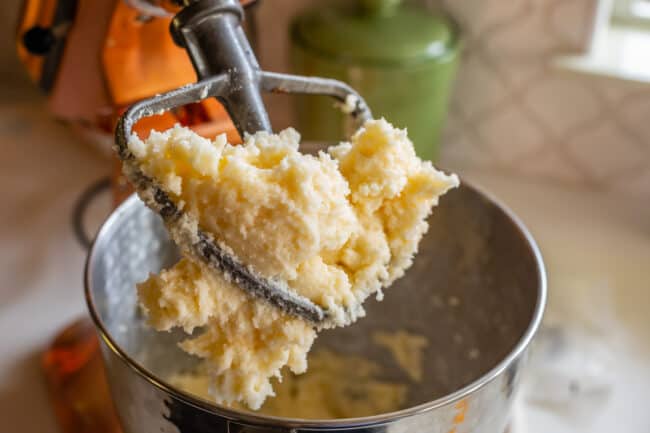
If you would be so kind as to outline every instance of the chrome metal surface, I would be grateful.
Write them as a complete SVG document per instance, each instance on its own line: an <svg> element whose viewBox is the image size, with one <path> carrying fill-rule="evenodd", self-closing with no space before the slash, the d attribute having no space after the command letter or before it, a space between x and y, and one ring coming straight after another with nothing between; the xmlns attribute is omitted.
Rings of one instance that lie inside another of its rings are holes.
<svg viewBox="0 0 650 433"><path fill-rule="evenodd" d="M175 344L183 337L182 332L158 333L148 328L138 312L135 284L177 259L177 253L159 217L148 209L135 197L130 198L114 212L100 231L88 256L85 280L88 306L100 334L102 350L111 389L125 433L262 433L323 431L357 433L445 433L452 431L471 433L503 432L527 355L527 348L539 325L545 303L546 283L542 260L534 241L517 218L484 194L465 184L446 195L430 220L430 229L423 241L412 268L386 292L384 301L367 301L368 315L351 327L321 332L313 351L326 349L345 354L365 356L380 364L394 378L404 374L368 337L375 331L404 330L427 337L429 344L424 354L424 376L420 383L410 383L405 409L362 418L311 420L272 417L224 408L178 390L166 383L165 378L196 363L196 359L182 352Z"/></svg>
<svg viewBox="0 0 650 433"><path fill-rule="evenodd" d="M170 28L175 41L186 49L200 79L226 73L230 76L230 84L227 91L222 93L219 98L230 114L241 135L247 132L252 133L262 130L271 131L271 124L263 104L259 89L259 66L256 58L240 24L244 16L244 12L238 0L198 0L184 7L173 19Z"/></svg>

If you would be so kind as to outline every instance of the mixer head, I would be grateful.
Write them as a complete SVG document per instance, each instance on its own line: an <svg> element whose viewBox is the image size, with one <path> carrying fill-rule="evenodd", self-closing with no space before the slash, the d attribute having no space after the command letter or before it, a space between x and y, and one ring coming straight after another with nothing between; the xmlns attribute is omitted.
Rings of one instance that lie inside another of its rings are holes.
<svg viewBox="0 0 650 433"><path fill-rule="evenodd" d="M200 81L198 82L134 104L119 120L115 137L117 152L124 165L124 171L148 206L161 215L176 241L183 244L191 255L200 260L216 271L230 275L239 287L256 297L267 301L286 312L320 325L327 321L327 311L305 298L288 289L286 284L265 279L230 255L216 243L211 235L200 230L197 237L186 228L188 218L158 183L142 173L127 145L135 124L141 118L170 110L178 106L215 97L224 105L241 136L259 131L271 131L271 126L260 92L319 94L329 96L351 107L347 110L359 127L372 117L369 108L359 94L346 84L337 80L273 73L261 70L241 26L244 11L237 0L183 0L183 9L172 19L171 30L174 40L187 50Z"/></svg>

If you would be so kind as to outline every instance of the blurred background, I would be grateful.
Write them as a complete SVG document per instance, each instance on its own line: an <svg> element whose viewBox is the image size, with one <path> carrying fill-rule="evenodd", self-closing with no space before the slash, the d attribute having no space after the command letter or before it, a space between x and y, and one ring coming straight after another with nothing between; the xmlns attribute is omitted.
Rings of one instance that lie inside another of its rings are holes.
<svg viewBox="0 0 650 433"><path fill-rule="evenodd" d="M446 166L492 168L527 176L646 197L650 188L650 169L648 160L650 131L646 124L650 108L649 89L645 84L650 77L650 46L648 2L640 0L517 0L509 4L496 1L457 0L453 1L420 1L431 10L443 10L450 14L462 29L462 57L452 96L442 150ZM291 17L315 4L328 2L274 0L255 6L255 18L261 33L258 37L258 56L264 69L291 72L289 25ZM1 60L0 71L4 84L3 94L22 98L35 94L16 56L15 33L21 2L10 0L2 16ZM289 98L276 98L269 110L277 130L293 124ZM328 41L334 51L336 41Z"/></svg>
<svg viewBox="0 0 650 433"><path fill-rule="evenodd" d="M594 432L617 431L650 432L650 318L650 4L648 0L432 0L397 2L364 2L367 14L357 22L325 0L261 0L247 5L247 28L262 66L265 70L331 76L348 81L367 97L374 112L410 129L419 155L482 186L515 210L539 241L549 270L550 294L549 309L529 378L513 421L512 432ZM70 218L83 193L109 175L113 194L101 194L89 205L81 227L91 235L118 199L129 192L119 177L110 148L115 117L134 100L195 80L184 53L161 39L169 23L146 8L146 1L58 1L76 10L70 24L52 25L52 12L43 12L45 2L6 0L0 18L0 176L4 206L0 216L0 252L3 280L0 292L0 417L11 432L57 432L43 371L43 351L61 328L84 313L81 284L85 249L76 241ZM266 99L275 130L294 125L310 140L336 140L348 131L342 116L317 99L297 99L282 95ZM220 106L187 107L156 125L181 121L209 134L225 131L237 136ZM68 35L55 68L44 74L43 52L52 53L48 34L34 34L27 49L22 36L35 25L53 30L55 38ZM110 20L116 7L124 8L123 21ZM404 7L420 8L422 12L401 14ZM122 45L127 34L138 43ZM143 74L134 84L133 69Z"/></svg>

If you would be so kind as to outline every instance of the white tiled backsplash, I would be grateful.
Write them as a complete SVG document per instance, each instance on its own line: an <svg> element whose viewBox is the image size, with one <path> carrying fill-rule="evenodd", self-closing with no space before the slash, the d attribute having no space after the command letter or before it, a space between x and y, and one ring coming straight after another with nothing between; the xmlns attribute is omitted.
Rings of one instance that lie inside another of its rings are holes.
<svg viewBox="0 0 650 433"><path fill-rule="evenodd" d="M621 80L574 73L553 66L553 60L559 55L585 52L589 44L596 10L596 0L515 0L511 1L447 0L443 5L459 22L464 31L465 47L444 135L443 162L453 168L472 167L496 169L506 172L650 197L650 86Z"/></svg>

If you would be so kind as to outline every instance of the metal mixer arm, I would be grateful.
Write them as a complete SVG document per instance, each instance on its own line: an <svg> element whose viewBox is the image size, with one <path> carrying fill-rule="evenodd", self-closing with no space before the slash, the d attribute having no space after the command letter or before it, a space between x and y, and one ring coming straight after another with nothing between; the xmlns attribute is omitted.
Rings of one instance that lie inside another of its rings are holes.
<svg viewBox="0 0 650 433"><path fill-rule="evenodd" d="M315 77L310 77L261 71L261 90L274 93L290 93L324 95L329 96L337 100L342 103L346 103L348 98L352 95L354 102L354 108L350 113L356 120L357 126L361 126L366 121L371 119L372 115L368 106L361 96L351 87L345 83L334 79Z"/></svg>
<svg viewBox="0 0 650 433"><path fill-rule="evenodd" d="M116 149L121 160L127 160L133 158L128 149L128 141L132 134L135 123L140 119L165 112L184 105L198 102L209 97L217 97L225 93L230 81L227 73L217 76L205 79L197 83L184 86L156 96L137 102L130 106L124 114L120 117L116 126L115 135L115 139Z"/></svg>
<svg viewBox="0 0 650 433"><path fill-rule="evenodd" d="M133 104L120 118L116 127L115 140L118 153L122 160L133 158L128 149L128 140L132 134L135 123L142 118L168 111L183 105L198 102L211 96L221 100L231 86L231 78L229 74L221 74L165 93ZM261 71L260 87L264 91L278 93L318 94L330 96L340 102L345 102L351 94L355 101L355 107L351 114L359 127L373 116L365 102L356 91L346 84L338 80L316 77L307 77Z"/></svg>
<svg viewBox="0 0 650 433"><path fill-rule="evenodd" d="M252 133L262 130L271 131L271 125L259 91L320 94L329 95L344 102L351 93L357 102L353 114L361 116L362 120L370 118L370 111L358 94L349 86L339 81L312 77L305 77L266 72L261 69L240 24L243 17L243 10L237 0L199 0L190 2L172 19L171 32L176 42L187 50L199 78L202 79L227 74L227 86L220 88L219 94L209 94L217 97L223 103L242 137L247 132Z"/></svg>

